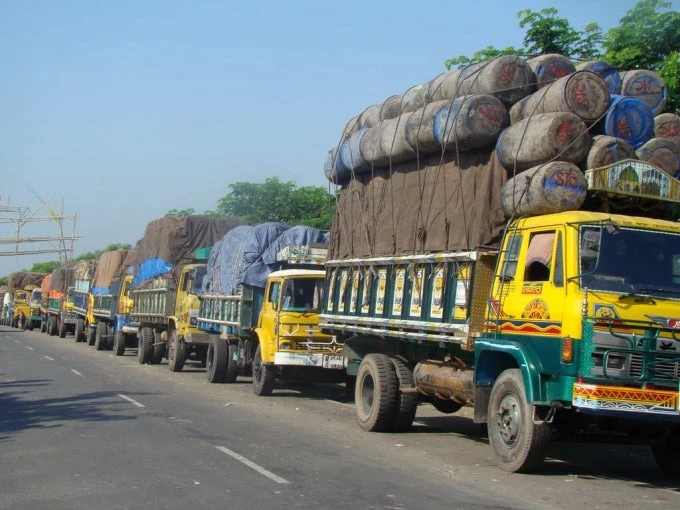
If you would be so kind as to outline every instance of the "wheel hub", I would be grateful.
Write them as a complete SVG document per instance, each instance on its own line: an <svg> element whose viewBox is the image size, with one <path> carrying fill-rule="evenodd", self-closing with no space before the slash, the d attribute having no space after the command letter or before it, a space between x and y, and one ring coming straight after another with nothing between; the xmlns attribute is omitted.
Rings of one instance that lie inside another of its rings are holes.
<svg viewBox="0 0 680 510"><path fill-rule="evenodd" d="M374 397L374 384L373 380L370 376L366 376L362 381L361 394L361 401L362 407L365 413L369 413L373 405Z"/></svg>
<svg viewBox="0 0 680 510"><path fill-rule="evenodd" d="M498 434L505 445L510 448L515 446L522 424L519 403L515 397L511 395L506 395L502 400L499 405L497 413L497 418Z"/></svg>

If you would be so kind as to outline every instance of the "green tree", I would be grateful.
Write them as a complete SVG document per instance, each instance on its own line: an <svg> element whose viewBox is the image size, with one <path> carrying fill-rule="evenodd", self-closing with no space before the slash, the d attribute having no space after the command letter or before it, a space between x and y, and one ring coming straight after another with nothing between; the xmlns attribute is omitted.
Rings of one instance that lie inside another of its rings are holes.
<svg viewBox="0 0 680 510"><path fill-rule="evenodd" d="M216 211L219 215L238 218L251 223L259 223L276 221L292 225L301 224L323 229L329 228L335 201L325 188L310 186L298 188L293 182L281 182L277 176L266 179L263 183L239 182L229 185L229 192L223 197L219 199Z"/></svg>
<svg viewBox="0 0 680 510"><path fill-rule="evenodd" d="M0 286L5 285L5 287L8 283L8 276L2 276L4 277L0 277Z"/></svg>
<svg viewBox="0 0 680 510"><path fill-rule="evenodd" d="M44 274L51 273L55 269L61 265L61 261L49 261L47 262L34 263L28 271L33 272L42 273L46 273Z"/></svg>
<svg viewBox="0 0 680 510"><path fill-rule="evenodd" d="M166 212L165 217L181 217L195 214L195 208L177 209L173 208Z"/></svg>
<svg viewBox="0 0 680 510"><path fill-rule="evenodd" d="M557 8L550 7L537 11L525 9L517 13L520 28L526 29L522 48L516 48L512 46L500 50L490 46L476 52L472 57L460 56L448 60L444 63L448 69L492 59L502 55L513 54L528 58L542 54L551 53L559 53L570 57L576 60L588 60L598 56L603 38L600 27L594 23L588 24L582 32L574 29L566 18L559 17Z"/></svg>
<svg viewBox="0 0 680 510"><path fill-rule="evenodd" d="M665 81L668 89L669 99L666 110L679 112L680 108L679 65L678 61L680 50L680 12L670 10L671 3L661 0L640 0L620 21L620 25L609 30L605 35L603 45L605 52L602 58L620 70L639 69L648 69L658 72Z"/></svg>

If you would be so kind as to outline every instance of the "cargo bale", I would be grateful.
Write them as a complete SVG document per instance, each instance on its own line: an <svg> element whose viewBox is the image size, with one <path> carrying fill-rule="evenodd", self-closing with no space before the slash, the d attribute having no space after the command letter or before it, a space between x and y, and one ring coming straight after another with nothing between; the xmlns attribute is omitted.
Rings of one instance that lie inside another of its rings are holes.
<svg viewBox="0 0 680 510"><path fill-rule="evenodd" d="M651 163L668 174L675 177L680 170L680 145L667 138L652 138L642 146L636 150L638 159Z"/></svg>
<svg viewBox="0 0 680 510"><path fill-rule="evenodd" d="M604 134L624 139L635 149L641 146L653 136L654 123L654 119L652 111L645 103L634 97L611 95L609 107L605 116L596 129Z"/></svg>
<svg viewBox="0 0 680 510"><path fill-rule="evenodd" d="M673 113L663 113L654 117L654 136L658 138L668 138L675 142L680 144L680 116Z"/></svg>
<svg viewBox="0 0 680 510"><path fill-rule="evenodd" d="M622 82L621 93L623 95L637 98L649 106L652 111L653 115L659 115L663 110L667 101L667 88L662 78L657 74L650 70L629 70L621 73Z"/></svg>
<svg viewBox="0 0 680 510"><path fill-rule="evenodd" d="M493 95L486 94L461 97L439 109L434 120L434 136L440 146L451 151L465 151L484 147L493 146L501 132L508 124L508 113L503 103Z"/></svg>
<svg viewBox="0 0 680 510"><path fill-rule="evenodd" d="M583 172L574 164L562 161L555 161L531 168L518 174L507 181L501 190L501 206L507 217L546 214L578 209L586 199L587 184Z"/></svg>
<svg viewBox="0 0 680 510"><path fill-rule="evenodd" d="M565 56L560 54L553 53L537 56L526 61L535 74L538 88L546 86L556 80L572 73L576 70L570 59Z"/></svg>
<svg viewBox="0 0 680 510"><path fill-rule="evenodd" d="M585 123L576 115L566 112L546 113L532 116L506 128L499 136L496 147L500 161L509 172L522 171L553 160L563 161L578 164L585 158L590 147L590 137Z"/></svg>
<svg viewBox="0 0 680 510"><path fill-rule="evenodd" d="M507 105L511 105L530 94L536 89L536 76L527 61L517 55L504 55L488 61L469 65L461 70L457 80L456 93L457 97L473 94L492 94Z"/></svg>
<svg viewBox="0 0 680 510"><path fill-rule="evenodd" d="M612 94L620 94L622 82L620 75L616 69L605 61L599 60L593 60L580 63L576 65L576 71L585 70L593 72L599 75L605 82L609 88L609 92Z"/></svg>
<svg viewBox="0 0 680 510"><path fill-rule="evenodd" d="M585 169L602 167L613 163L627 159L637 159L635 151L631 145L621 138L612 137L607 135L597 135L593 137L591 146L586 159Z"/></svg>

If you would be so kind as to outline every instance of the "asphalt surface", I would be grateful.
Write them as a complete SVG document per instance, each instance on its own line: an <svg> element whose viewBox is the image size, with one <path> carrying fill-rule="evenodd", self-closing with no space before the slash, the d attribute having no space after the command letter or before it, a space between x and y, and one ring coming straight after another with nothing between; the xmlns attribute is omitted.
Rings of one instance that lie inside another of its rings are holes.
<svg viewBox="0 0 680 510"><path fill-rule="evenodd" d="M249 378L242 377L233 385L209 385L199 364L189 363L183 373L171 374L166 365L138 365L134 349L119 358L73 341L72 335L64 339L0 326L0 509L193 508L277 509L282 508L430 509L447 508L680 508L680 481L663 479L646 448L591 444L555 444L541 475L506 474L497 467L483 430L469 420L469 414L444 416L427 405L420 406L413 431L405 434L374 434L361 431L355 421L353 404L346 399L344 386L319 384L300 389L277 387L272 397L254 397Z"/></svg>

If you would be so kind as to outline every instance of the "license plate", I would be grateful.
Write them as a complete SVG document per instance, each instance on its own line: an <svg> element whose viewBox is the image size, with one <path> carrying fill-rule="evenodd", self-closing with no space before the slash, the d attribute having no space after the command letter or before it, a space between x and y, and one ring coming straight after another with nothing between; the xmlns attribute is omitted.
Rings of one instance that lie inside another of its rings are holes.
<svg viewBox="0 0 680 510"><path fill-rule="evenodd" d="M322 362L322 367L330 369L340 369L344 368L343 357L339 355L323 355Z"/></svg>

